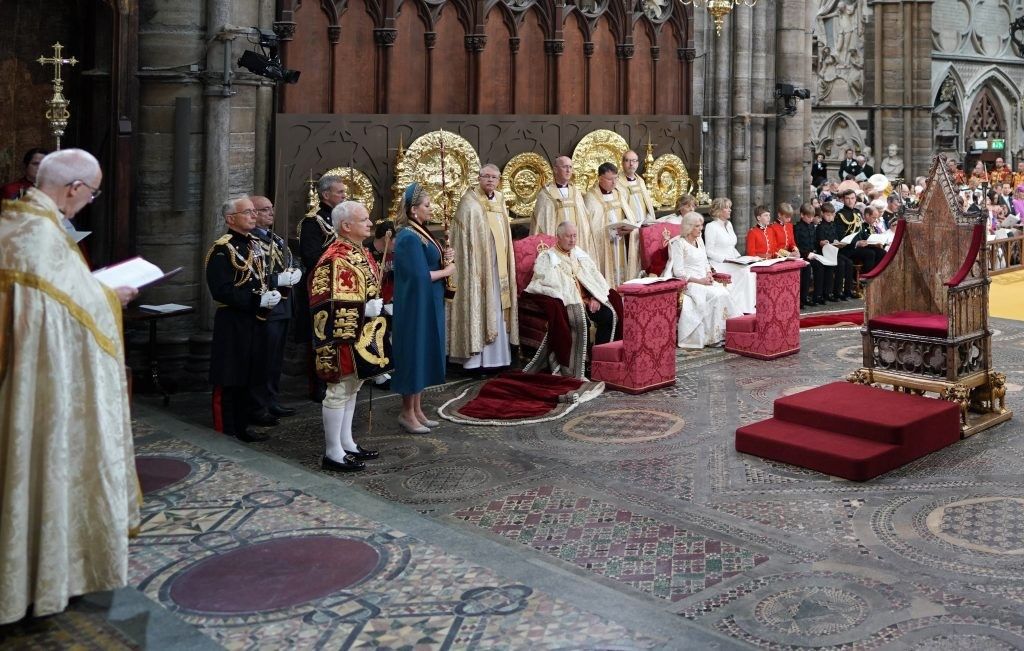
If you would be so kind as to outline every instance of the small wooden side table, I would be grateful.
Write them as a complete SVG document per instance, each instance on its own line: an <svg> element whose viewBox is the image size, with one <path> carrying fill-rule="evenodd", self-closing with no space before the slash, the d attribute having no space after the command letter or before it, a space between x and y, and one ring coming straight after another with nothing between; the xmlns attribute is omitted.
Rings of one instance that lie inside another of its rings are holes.
<svg viewBox="0 0 1024 651"><path fill-rule="evenodd" d="M163 406L169 405L170 396L160 383L157 343L157 325L160 320L195 313L195 308L186 306L169 312L159 312L141 309L137 306L132 306L125 309L123 313L125 320L136 322L148 322L149 332L147 351L152 386L163 396Z"/></svg>

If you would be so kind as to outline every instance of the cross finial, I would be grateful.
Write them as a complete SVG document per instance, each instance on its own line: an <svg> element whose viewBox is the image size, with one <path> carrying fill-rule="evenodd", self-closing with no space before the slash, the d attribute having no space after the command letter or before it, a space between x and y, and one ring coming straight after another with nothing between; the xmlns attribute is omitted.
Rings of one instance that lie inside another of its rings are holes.
<svg viewBox="0 0 1024 651"><path fill-rule="evenodd" d="M62 66L66 64L72 66L76 65L78 62L75 57L67 58L63 58L61 54L64 47L60 42L56 42L53 46L54 53L54 57L48 57L40 56L36 61L42 65L54 65L54 84L60 84L62 80L61 75Z"/></svg>

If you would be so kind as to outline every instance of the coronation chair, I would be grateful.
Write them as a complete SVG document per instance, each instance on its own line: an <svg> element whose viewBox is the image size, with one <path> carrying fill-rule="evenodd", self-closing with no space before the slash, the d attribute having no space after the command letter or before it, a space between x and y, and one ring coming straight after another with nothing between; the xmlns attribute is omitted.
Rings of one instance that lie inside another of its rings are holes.
<svg viewBox="0 0 1024 651"><path fill-rule="evenodd" d="M861 276L865 289L865 324L862 329L864 366L846 378L853 383L890 385L896 390L921 395L928 391L959 405L961 416L961 436L968 436L1013 417L1004 405L1005 375L992 370L991 332L988 322L989 279L985 216L965 213L959 208L952 179L948 177L945 156L938 156L931 170L929 184L918 208L907 210L897 223L892 246L874 270Z"/></svg>

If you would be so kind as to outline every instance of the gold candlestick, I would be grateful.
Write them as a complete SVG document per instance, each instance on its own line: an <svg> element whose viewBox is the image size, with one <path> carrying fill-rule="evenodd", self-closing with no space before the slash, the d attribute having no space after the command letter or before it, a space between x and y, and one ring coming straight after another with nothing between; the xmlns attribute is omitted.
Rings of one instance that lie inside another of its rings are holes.
<svg viewBox="0 0 1024 651"><path fill-rule="evenodd" d="M709 194L703 190L703 157L702 152L699 161L699 166L697 186L697 190L695 198L699 206L709 205L711 202L711 198Z"/></svg>
<svg viewBox="0 0 1024 651"><path fill-rule="evenodd" d="M393 168L393 182L391 190L392 201L390 209L388 212L388 217L394 224L397 220L399 207L405 188L401 186L398 171L401 167L403 162L405 153L404 151L402 134L400 132L400 140Z"/></svg>
<svg viewBox="0 0 1024 651"><path fill-rule="evenodd" d="M655 187L655 181L653 168L654 166L653 147L649 135L646 147L646 153L644 161L644 172L642 175L648 188ZM652 195L655 210L661 207L660 201L655 196L656 193Z"/></svg>
<svg viewBox="0 0 1024 651"><path fill-rule="evenodd" d="M48 107L45 116L50 125L52 132L56 139L56 150L61 149L61 141L70 116L68 109L70 102L64 97L63 92L62 65L74 66L79 62L73 57L66 59L61 56L63 45L57 41L53 46L54 53L53 57L40 56L36 61L42 65L54 65L54 75L53 82L54 94L46 103Z"/></svg>
<svg viewBox="0 0 1024 651"><path fill-rule="evenodd" d="M316 181L313 180L312 170L310 170L309 178L307 182L308 189L307 196L307 209L306 216L315 216L318 206L316 187Z"/></svg>

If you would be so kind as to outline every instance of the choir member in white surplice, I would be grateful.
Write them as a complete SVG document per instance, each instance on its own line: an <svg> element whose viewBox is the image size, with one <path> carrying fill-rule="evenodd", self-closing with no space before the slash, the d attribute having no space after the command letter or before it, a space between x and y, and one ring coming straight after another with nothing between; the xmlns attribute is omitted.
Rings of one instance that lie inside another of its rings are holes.
<svg viewBox="0 0 1024 651"><path fill-rule="evenodd" d="M755 308L756 294L756 274L752 273L749 266L727 262L727 260L739 258L740 254L736 248L737 236L730 221L732 204L730 198L718 197L712 203L710 213L713 219L704 228L704 240L708 258L716 272L729 274L732 280L730 290L736 301L738 308L745 313L753 313Z"/></svg>
<svg viewBox="0 0 1024 651"><path fill-rule="evenodd" d="M725 319L742 314L728 288L713 279L712 270L700 235L703 225L703 217L696 213L691 213L683 219L681 234L669 241L669 260L661 277L673 277L687 280L677 332L677 345L683 348L701 348L708 345L718 345L725 339Z"/></svg>

